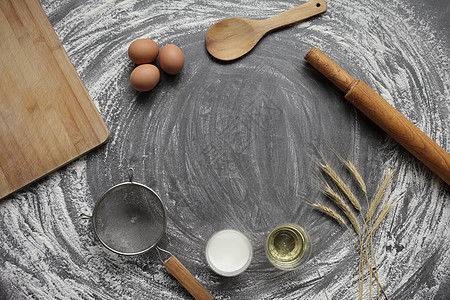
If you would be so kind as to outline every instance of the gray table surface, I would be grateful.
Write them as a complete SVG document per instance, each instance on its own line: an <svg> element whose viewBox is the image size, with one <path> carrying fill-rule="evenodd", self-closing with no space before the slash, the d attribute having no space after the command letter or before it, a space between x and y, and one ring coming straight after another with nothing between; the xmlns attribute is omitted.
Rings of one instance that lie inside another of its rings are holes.
<svg viewBox="0 0 450 300"><path fill-rule="evenodd" d="M89 216L99 196L110 187L126 179L127 168L134 167L136 180L153 188L160 194L168 213L167 235L162 241L217 299L355 299L358 295L358 250L345 228L311 208L306 201L326 201L319 190L321 176L313 160L319 150L347 180L351 181L330 148L353 160L368 184L368 195L373 195L386 170L395 168L396 172L383 201L397 200L374 238L380 280L390 299L446 299L450 293L450 190L448 186L346 101L342 93L304 61L303 57L312 46L317 46L356 78L362 79L446 150L450 150L449 4L447 0L418 1L328 0L329 9L324 15L274 32L265 37L250 54L232 63L221 63L211 58L205 50L204 39L207 29L218 20L229 17L265 18L298 5L299 1L278 0L270 1L185 1L59 1L41 0L42 6L110 131L110 139L107 144L34 184L0 201L0 299L187 299L191 297L165 270L153 252L136 257L122 257L105 250L94 237ZM127 58L127 47L134 39L152 38L161 46L170 43L179 45L185 56L184 70L176 76L162 75L158 86L149 93L136 93L127 82L133 65ZM254 251L253 261L246 272L234 278L223 278L213 273L207 265L204 253L206 242L213 233L224 228L238 229L251 239ZM296 271L285 272L272 268L263 251L266 236L272 228L287 221L299 224L309 232L313 241L313 251L309 261Z"/></svg>

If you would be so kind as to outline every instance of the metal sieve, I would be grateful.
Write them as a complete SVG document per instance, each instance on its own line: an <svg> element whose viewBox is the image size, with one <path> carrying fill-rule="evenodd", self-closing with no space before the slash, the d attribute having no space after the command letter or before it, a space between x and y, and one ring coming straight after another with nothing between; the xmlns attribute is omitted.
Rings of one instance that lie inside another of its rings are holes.
<svg viewBox="0 0 450 300"><path fill-rule="evenodd" d="M92 215L93 226L95 234L103 245L108 249L118 254L125 255L136 255L144 253L154 248L157 249L160 260L168 271L197 299L214 299L193 276L169 251L159 248L157 244L164 234L166 229L166 215L164 206L162 201L155 191L148 187L139 183L133 182L133 170L129 169L129 181L115 185L104 193L96 204ZM161 257L161 251L170 255L169 259L163 261Z"/></svg>

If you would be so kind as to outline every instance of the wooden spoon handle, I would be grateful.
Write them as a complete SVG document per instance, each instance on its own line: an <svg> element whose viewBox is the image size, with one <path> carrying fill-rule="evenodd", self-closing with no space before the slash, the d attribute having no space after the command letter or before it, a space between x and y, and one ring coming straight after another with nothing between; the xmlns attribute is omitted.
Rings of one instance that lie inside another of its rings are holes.
<svg viewBox="0 0 450 300"><path fill-rule="evenodd" d="M366 84L360 80L357 81L318 49L314 47L306 54L305 58L311 65L324 75L344 92L346 93L345 98L382 129L448 184L450 185L450 155L417 127Z"/></svg>
<svg viewBox="0 0 450 300"><path fill-rule="evenodd" d="M290 24L295 23L324 12L328 9L325 0L312 0L270 18L263 20L265 24L265 32L279 28Z"/></svg>
<svg viewBox="0 0 450 300"><path fill-rule="evenodd" d="M165 267L186 289L195 299L200 300L208 300L213 298L209 293L194 277L179 261L176 257L172 256L163 263Z"/></svg>

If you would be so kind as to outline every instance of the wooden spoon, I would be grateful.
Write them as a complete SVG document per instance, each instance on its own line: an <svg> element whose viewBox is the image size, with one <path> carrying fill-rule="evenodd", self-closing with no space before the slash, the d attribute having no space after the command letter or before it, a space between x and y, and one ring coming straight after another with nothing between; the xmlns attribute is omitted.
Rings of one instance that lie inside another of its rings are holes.
<svg viewBox="0 0 450 300"><path fill-rule="evenodd" d="M293 23L298 22L326 11L327 7L325 0L312 0L282 13L264 20L256 20L241 18L228 18L220 21L213 25L208 31L205 38L207 51L215 58L226 61L232 60L240 57L249 52L258 42L264 35L270 31Z"/></svg>

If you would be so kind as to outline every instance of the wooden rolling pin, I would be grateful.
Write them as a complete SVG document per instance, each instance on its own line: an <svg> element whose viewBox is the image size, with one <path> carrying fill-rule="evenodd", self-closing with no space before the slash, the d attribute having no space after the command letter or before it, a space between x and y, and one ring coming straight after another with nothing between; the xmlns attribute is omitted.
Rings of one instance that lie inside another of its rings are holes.
<svg viewBox="0 0 450 300"><path fill-rule="evenodd" d="M306 54L305 58L312 66L325 76L341 90L346 93L345 98L413 155L423 163L450 186L450 154L443 149L405 117L365 83L360 80L356 80L318 49L314 47Z"/></svg>

